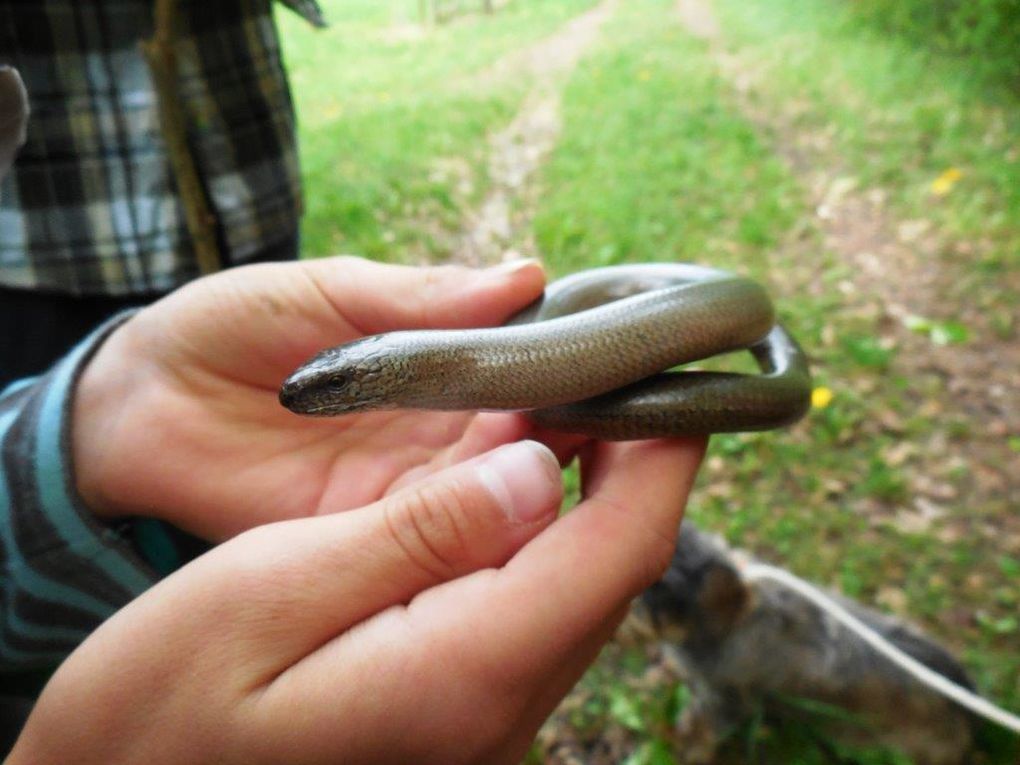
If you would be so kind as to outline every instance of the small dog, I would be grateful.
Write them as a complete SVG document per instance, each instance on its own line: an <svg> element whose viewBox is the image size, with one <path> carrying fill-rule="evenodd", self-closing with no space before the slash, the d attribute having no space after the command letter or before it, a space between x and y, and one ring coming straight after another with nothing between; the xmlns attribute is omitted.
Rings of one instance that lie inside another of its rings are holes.
<svg viewBox="0 0 1020 765"><path fill-rule="evenodd" d="M849 714L831 715L822 723L823 739L856 746L882 746L897 749L920 765L960 765L972 747L973 725L971 715L879 654L825 611L779 583L743 576L741 556L685 521L672 564L662 580L648 589L635 605L635 616L663 641L679 663L692 697L677 725L679 754L689 763L710 763L725 732L763 712L768 719L804 721L803 701L843 710ZM961 686L972 687L963 669L950 654L917 631L893 619L832 594L832 599L904 652Z"/></svg>

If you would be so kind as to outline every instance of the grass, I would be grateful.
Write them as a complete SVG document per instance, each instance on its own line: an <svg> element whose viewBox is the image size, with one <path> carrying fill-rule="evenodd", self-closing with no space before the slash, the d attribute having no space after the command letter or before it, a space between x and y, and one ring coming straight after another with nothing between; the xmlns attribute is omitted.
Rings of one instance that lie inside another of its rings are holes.
<svg viewBox="0 0 1020 765"><path fill-rule="evenodd" d="M487 86L483 78L494 63L555 30L563 22L592 4L592 0L545 0L541 3L513 3L492 17L478 16L424 31L416 23L416 1L333 0L322 4L332 27L324 31L314 30L285 10L278 13L285 41L285 53L299 116L302 163L307 183L307 219L302 232L305 253L314 256L351 252L379 259L414 261L443 256L449 233L456 229L463 204L483 192L485 135L515 111L528 84L527 77L493 74L500 87Z"/></svg>
<svg viewBox="0 0 1020 765"><path fill-rule="evenodd" d="M733 45L762 71L760 81L765 97L798 107L810 102L811 109L800 109L802 119L818 128L830 127L835 145L847 159L847 171L858 177L862 184L886 187L905 216L928 218L960 239L978 244L974 277L990 307L1006 315L1014 297L996 289L995 276L1020 269L1020 111L1015 93L982 84L976 72L981 65L944 57L900 39L880 35L855 22L851 12L836 0L815 0L810 3L782 0L767 4L719 0L723 24ZM940 200L932 195L932 182L951 167L962 174L955 192Z"/></svg>
<svg viewBox="0 0 1020 765"><path fill-rule="evenodd" d="M996 531L1014 509L1001 497L968 489L981 464L951 461L945 445L968 445L986 423L943 412L947 381L916 373L877 316L848 298L843 287L854 275L818 234L803 184L773 151L772 138L745 115L740 95L707 46L681 30L669 0L624 1L563 90L563 135L539 178L531 237L555 274L603 264L653 260L701 260L752 275L772 285L784 320L812 353L817 383L833 396L789 433L716 436L689 515L737 544L856 598L895 606L961 652L981 691L1012 709L1020 708L1020 557ZM883 189L890 215L901 221L924 221L944 237L939 257L960 270L956 291L911 330L937 343L964 344L1017 339L1017 299L1008 277L1020 271L1020 107L1017 96L982 85L965 61L949 60L860 26L837 0L716 0L725 51L755 76L756 106L789 116L791 128L819 137L860 189ZM474 16L425 32L413 26L415 2L334 1L325 5L335 27L323 35L282 16L300 120L308 205L303 241L310 256L346 251L394 261L442 260L464 213L486 190L486 135L508 122L528 90L527 76L487 74L491 63L545 36L594 3L580 0L513 0L492 17ZM631 682L642 662L615 652L585 678L592 700L574 716L577 729L624 728L641 743L630 763L669 763L668 727L685 698L673 685L650 694ZM748 752L802 765L823 760L810 744L760 725L735 737L731 752L739 762ZM910 526L918 486L937 485L946 517ZM1017 748L992 736L985 762L1015 762ZM934 194L933 183L950 168L958 171L947 194ZM896 762L890 753L856 753L857 762Z"/></svg>
<svg viewBox="0 0 1020 765"><path fill-rule="evenodd" d="M543 178L543 194L534 229L542 252L558 271L570 271L599 264L655 260L706 261L762 274L762 253L774 244L792 220L789 180L748 124L723 102L723 85L697 44L675 22L662 24L662 17L671 18L672 2L644 0L621 9L601 47L581 64L564 95L565 132Z"/></svg>
<svg viewBox="0 0 1020 765"><path fill-rule="evenodd" d="M959 266L960 279L955 297L932 309L947 314L946 331L962 336L1016 338L1016 284L1003 277L1020 273L1020 104L1014 94L982 85L969 62L945 59L898 39L881 36L857 25L843 5L829 0L752 2L720 0L717 4L729 47L760 74L761 97L797 114L799 123L832 136L833 148L864 187L880 187L888 192L890 206L901 218L930 220L950 240L941 257ZM996 592L1017 593L1020 582L1013 569L995 571L995 556L981 539L964 537L941 543L930 534L908 534L886 528L876 540L873 528L856 541L844 537L841 582L849 592L872 597L892 572L902 584L911 611L957 644L970 646L966 655L985 690L1014 708L1020 705L1020 632L1015 628L1013 595L1004 609L994 606ZM966 441L971 427L981 428L985 423L941 422L937 416L916 415L917 403L945 393L923 389L922 381L895 379L893 353L875 349L876 326L847 317L834 323L837 344L814 343L824 381L847 393L819 418L825 429L811 440L829 444L844 466L830 463L817 452L810 465L849 485L845 510L867 501L894 506L905 498L910 462L890 466L887 454L900 442L923 444L939 433ZM985 506L951 503L954 514L990 524L1012 511L1005 502L986 498ZM904 414L902 433L875 433L866 426L856 438L853 431L886 411ZM950 167L960 169L960 184L944 197L933 196L933 181ZM990 321L967 328L952 321L955 312L978 304ZM965 625L947 622L954 605L973 604L975 617ZM964 485L967 468L944 475L949 485ZM882 555L866 554L865 540L878 545ZM825 572L805 561L803 570L818 576ZM996 616L975 616L987 603ZM988 627L1005 618L1000 633ZM812 312L807 300L798 309Z"/></svg>

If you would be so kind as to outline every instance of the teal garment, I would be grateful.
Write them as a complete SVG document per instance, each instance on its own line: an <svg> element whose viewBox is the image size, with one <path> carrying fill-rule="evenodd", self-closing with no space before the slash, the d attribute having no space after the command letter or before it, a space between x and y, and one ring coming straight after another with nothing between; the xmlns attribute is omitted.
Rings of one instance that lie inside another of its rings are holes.
<svg viewBox="0 0 1020 765"><path fill-rule="evenodd" d="M175 560L160 552L157 567L144 558L134 540L134 522L128 521L109 526L94 516L76 492L70 448L70 415L73 393L82 369L105 338L127 318L124 314L112 320L88 337L45 375L8 386L0 396L0 642L0 671L21 671L58 664L107 618L158 581Z"/></svg>

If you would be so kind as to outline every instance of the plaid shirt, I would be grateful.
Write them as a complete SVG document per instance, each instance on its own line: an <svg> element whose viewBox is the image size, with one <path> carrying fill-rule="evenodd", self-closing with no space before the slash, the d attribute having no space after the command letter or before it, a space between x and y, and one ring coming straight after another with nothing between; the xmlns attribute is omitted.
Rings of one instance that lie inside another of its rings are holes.
<svg viewBox="0 0 1020 765"><path fill-rule="evenodd" d="M156 93L139 42L152 36L154 0L0 0L0 62L18 67L25 81L32 106L27 142L0 188L0 285L75 294L122 295L167 291L198 275L198 267L161 132ZM293 109L272 14L272 0L178 0L177 81L188 124L190 146L216 221L222 259L228 265L243 262L296 235L302 207ZM323 23L313 0L284 0L316 26Z"/></svg>

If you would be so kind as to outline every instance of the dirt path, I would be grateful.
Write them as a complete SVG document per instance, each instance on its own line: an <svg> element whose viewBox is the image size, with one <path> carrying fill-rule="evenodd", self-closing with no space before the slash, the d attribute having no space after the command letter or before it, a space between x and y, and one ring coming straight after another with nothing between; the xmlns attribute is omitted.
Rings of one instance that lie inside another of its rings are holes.
<svg viewBox="0 0 1020 765"><path fill-rule="evenodd" d="M678 0L676 10L681 22L688 32L697 38L717 42L720 32L717 20L709 5L702 0Z"/></svg>
<svg viewBox="0 0 1020 765"><path fill-rule="evenodd" d="M488 170L491 189L479 206L467 214L452 257L458 261L474 264L490 263L517 254L535 255L535 245L527 238L521 240L522 232L530 232L530 222L534 213L535 198L532 180L555 146L561 131L560 91L580 58L596 39L602 25L612 13L619 0L604 0L600 4L573 19L553 35L496 63L482 79L500 82L511 72L531 75L534 83L520 110L506 127L491 136L489 142Z"/></svg>
<svg viewBox="0 0 1020 765"><path fill-rule="evenodd" d="M879 343L897 350L893 369L925 392L922 413L940 424L929 444L905 444L906 457L914 462L912 483L913 507L899 520L924 527L934 518L945 517L949 506L1014 507L1020 503L1020 479L1008 469L1015 459L1006 442L1007 434L1020 432L1020 398L1016 392L1020 345L998 339L967 292L967 265L967 242L954 242L927 220L902 220L889 209L887 192L880 188L860 188L847 162L840 157L826 134L803 127L789 111L755 95L758 72L723 47L710 0L678 0L678 17L692 35L706 41L722 75L731 82L739 110L756 126L802 187L809 207L782 247L781 256L803 265L789 282L776 285L791 298L820 289L808 264L817 261L820 247L850 274L840 286L848 314L873 320L879 328ZM916 318L958 318L975 332L963 345L939 345L907 327ZM1020 523L1008 512L994 524L977 529L1005 552L1020 552ZM966 438L951 433L965 422ZM893 420L884 426L895 433L898 424ZM956 533L972 533L974 528L958 528Z"/></svg>

